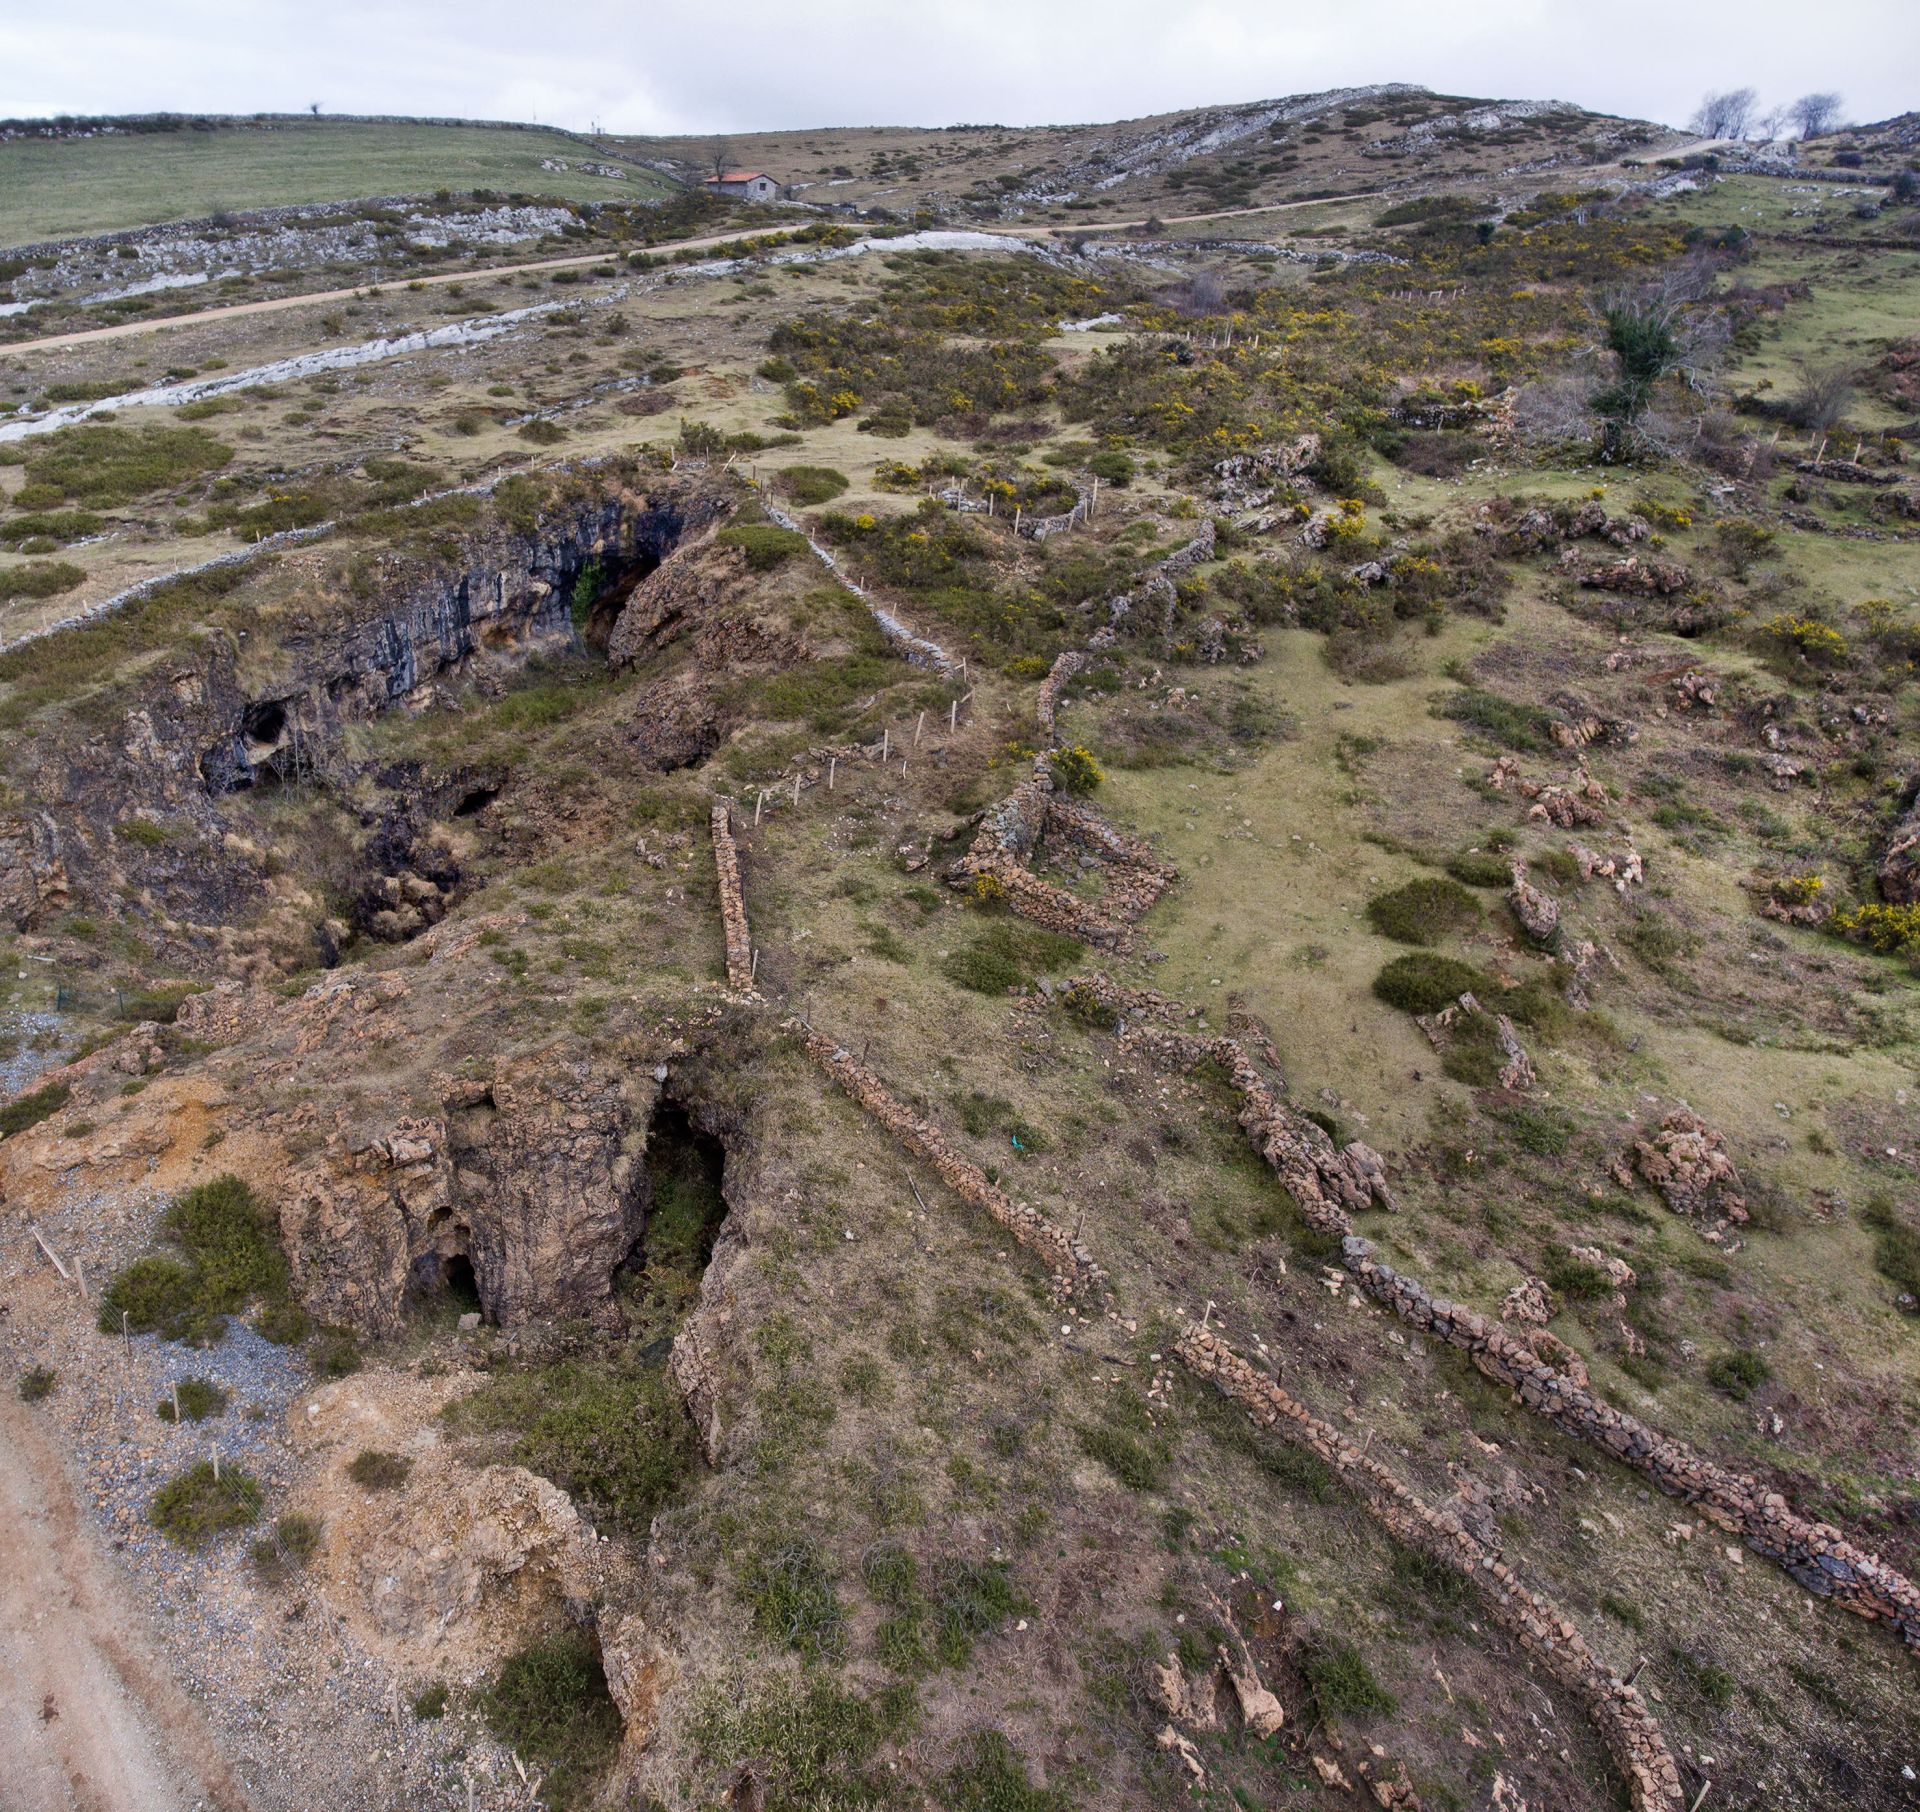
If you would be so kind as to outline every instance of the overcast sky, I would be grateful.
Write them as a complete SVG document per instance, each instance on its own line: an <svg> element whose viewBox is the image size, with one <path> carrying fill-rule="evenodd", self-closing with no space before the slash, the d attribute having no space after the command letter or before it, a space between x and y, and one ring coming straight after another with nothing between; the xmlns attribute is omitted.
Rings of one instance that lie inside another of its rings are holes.
<svg viewBox="0 0 1920 1812"><path fill-rule="evenodd" d="M64 112L324 110L517 119L641 134L826 125L1089 122L1364 83L1398 80L1480 97L1564 99L1597 110L1683 123L1705 88L1753 85L1770 104L1816 88L1842 91L1850 114L1865 121L1920 106L1920 1L1690 0L1176 0L738 0L672 7L632 0L101 0L0 0L0 117Z"/></svg>

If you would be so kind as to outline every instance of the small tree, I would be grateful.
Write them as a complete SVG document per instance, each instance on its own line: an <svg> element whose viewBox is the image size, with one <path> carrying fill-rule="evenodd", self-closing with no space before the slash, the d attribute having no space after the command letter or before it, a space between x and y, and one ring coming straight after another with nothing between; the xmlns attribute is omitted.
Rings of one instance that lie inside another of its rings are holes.
<svg viewBox="0 0 1920 1812"><path fill-rule="evenodd" d="M715 141L710 154L710 159L713 178L716 182L724 178L732 166L732 152L730 143L723 139Z"/></svg>
<svg viewBox="0 0 1920 1812"><path fill-rule="evenodd" d="M1753 122L1757 105L1757 92L1749 86L1725 91L1708 92L1690 122L1690 129L1700 136L1712 139L1738 139L1746 136Z"/></svg>
<svg viewBox="0 0 1920 1812"><path fill-rule="evenodd" d="M1843 419L1854 397L1856 385L1853 369L1844 363L1814 364L1802 362L1798 367L1789 405L1794 423L1810 432L1827 433Z"/></svg>
<svg viewBox="0 0 1920 1812"><path fill-rule="evenodd" d="M1711 267L1699 261L1675 267L1642 288L1609 290L1599 300L1604 342L1616 362L1616 381L1592 397L1592 406L1607 420L1603 456L1611 460L1623 452L1624 433L1646 409L1661 378L1677 373L1692 382L1713 357L1724 322L1715 312L1692 307L1704 300L1712 281Z"/></svg>
<svg viewBox="0 0 1920 1812"><path fill-rule="evenodd" d="M1843 97L1837 92L1826 91L1806 94L1794 101L1787 110L1787 117L1801 138L1814 138L1833 131L1841 124Z"/></svg>

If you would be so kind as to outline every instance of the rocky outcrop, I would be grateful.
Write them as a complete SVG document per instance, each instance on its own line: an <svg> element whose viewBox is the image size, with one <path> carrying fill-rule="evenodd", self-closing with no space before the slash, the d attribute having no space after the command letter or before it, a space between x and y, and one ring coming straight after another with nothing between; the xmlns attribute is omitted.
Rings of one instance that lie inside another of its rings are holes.
<svg viewBox="0 0 1920 1812"><path fill-rule="evenodd" d="M405 1374L359 1374L314 1390L289 1411L289 1436L307 1464L294 1499L321 1523L321 1546L304 1574L358 1638L393 1670L416 1679L478 1680L517 1647L593 1617L596 1605L629 1586L619 1550L601 1542L562 1489L522 1467L505 1465L469 1466L449 1448L437 1419L438 1408L481 1381L471 1373L424 1381ZM368 1491L354 1483L344 1469L365 1449L393 1453L408 1464L399 1487Z"/></svg>
<svg viewBox="0 0 1920 1812"><path fill-rule="evenodd" d="M1650 555L1610 559L1586 555L1569 547L1561 553L1558 571L1581 588L1640 596L1666 597L1684 591L1693 583L1690 570L1679 562Z"/></svg>
<svg viewBox="0 0 1920 1812"><path fill-rule="evenodd" d="M501 527L468 543L452 563L411 570L402 562L390 564L381 608L301 649L293 678L260 695L229 704L226 685L215 685L207 708L231 713L226 729L203 746L199 767L209 793L218 794L255 784L265 775L295 781L313 772L340 723L366 719L396 706L418 709L480 657L568 646L574 638L573 593L584 575L597 568L610 581L623 569L655 569L691 529L713 520L728 507L724 492L661 485L646 496L609 487L554 506L523 534Z"/></svg>
<svg viewBox="0 0 1920 1812"><path fill-rule="evenodd" d="M1188 1325L1174 1348L1183 1365L1245 1410L1255 1426L1314 1453L1357 1493L1373 1517L1394 1540L1459 1574L1479 1590L1490 1614L1526 1654L1581 1700L1627 1784L1636 1812L1682 1812L1685 1802L1676 1763L1638 1690L1606 1667L1569 1620L1521 1583L1512 1569L1452 1515L1427 1503L1380 1463L1247 1362L1210 1328Z"/></svg>
<svg viewBox="0 0 1920 1812"><path fill-rule="evenodd" d="M409 1297L437 1289L456 1261L469 1265L485 1314L502 1325L589 1313L608 1298L612 1273L633 1247L645 1219L647 1192L639 1132L647 1123L659 1088L651 1078L613 1070L563 1044L535 1056L499 1061L488 1079L448 1084L440 1110L332 1133L317 1154L294 1167L281 1192L281 1222L297 1290L315 1316L385 1335L399 1328Z"/></svg>
<svg viewBox="0 0 1920 1812"><path fill-rule="evenodd" d="M1515 918L1531 941L1543 946L1551 945L1559 930L1559 907L1553 898L1529 882L1527 863L1517 858L1512 863L1508 901Z"/></svg>
<svg viewBox="0 0 1920 1812"><path fill-rule="evenodd" d="M1744 1223L1748 1218L1739 1178L1724 1134L1710 1128L1692 1111L1682 1108L1671 1111L1651 1138L1635 1141L1632 1165L1640 1177L1658 1190L1672 1210L1702 1223L1716 1237L1729 1226Z"/></svg>
<svg viewBox="0 0 1920 1812"><path fill-rule="evenodd" d="M1882 899L1890 904L1920 904L1920 774L1916 774L1904 788L1905 810L1893 828L1876 866L1876 880Z"/></svg>
<svg viewBox="0 0 1920 1812"><path fill-rule="evenodd" d="M0 815L0 915L17 931L33 931L46 917L64 911L71 902L71 889L63 855L60 829L50 813L38 812Z"/></svg>

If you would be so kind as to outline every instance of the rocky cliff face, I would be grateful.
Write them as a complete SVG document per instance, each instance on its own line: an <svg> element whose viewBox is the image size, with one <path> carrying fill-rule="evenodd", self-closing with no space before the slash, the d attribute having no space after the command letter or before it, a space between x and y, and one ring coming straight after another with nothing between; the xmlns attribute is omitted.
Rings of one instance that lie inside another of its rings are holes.
<svg viewBox="0 0 1920 1812"><path fill-rule="evenodd" d="M365 825L365 886L353 885L352 928L389 940L412 935L438 920L459 874L419 843L414 776L373 775L382 802L370 809L347 789L363 777L342 752L342 728L397 708L417 711L488 664L508 665L574 644L574 594L622 601L677 548L730 511L732 494L717 485L663 476L645 491L608 481L551 503L529 527L494 518L448 558L381 556L367 597L330 593L242 639L215 633L156 666L113 726L59 719L11 751L7 777L45 806L30 816L0 814L0 913L19 930L39 930L74 900L131 896L179 942L172 960L191 963L214 952L221 967L237 972L234 928L279 913L273 947L298 948L308 961L317 935L324 961L348 924L328 926L318 887L279 871L222 806L233 793L261 786L331 787ZM695 759L713 745L711 712L668 710L661 739L679 759ZM312 584L324 584L325 562L315 559Z"/></svg>
<svg viewBox="0 0 1920 1812"><path fill-rule="evenodd" d="M658 1083L613 1071L563 1044L529 1058L500 1061L489 1078L449 1084L440 1113L397 1118L383 1127L341 1130L288 1178L281 1219L301 1298L318 1317L385 1334L399 1327L409 1300L439 1291L460 1265L468 1266L487 1318L505 1325L590 1313L609 1298L613 1273L639 1238L648 1204L642 1152Z"/></svg>
<svg viewBox="0 0 1920 1812"><path fill-rule="evenodd" d="M440 687L489 654L516 656L571 645L573 593L582 576L597 568L596 590L635 572L651 572L691 533L726 512L725 496L715 491L661 488L643 496L619 490L569 504L524 536L501 531L467 547L455 567L399 579L398 596L323 644L296 656L297 681L267 697L237 697L224 686L207 702L210 715L227 720L200 753L199 770L209 792L217 796L271 777L298 780L311 755L302 744L329 739L341 723L366 719L396 707L419 709L432 702Z"/></svg>

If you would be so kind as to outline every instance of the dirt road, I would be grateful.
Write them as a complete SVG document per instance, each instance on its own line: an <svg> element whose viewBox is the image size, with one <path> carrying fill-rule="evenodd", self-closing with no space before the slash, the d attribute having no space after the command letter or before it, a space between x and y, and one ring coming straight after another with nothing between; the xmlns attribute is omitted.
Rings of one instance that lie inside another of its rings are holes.
<svg viewBox="0 0 1920 1812"><path fill-rule="evenodd" d="M249 1799L219 1753L197 1708L175 1683L145 1629L143 1614L80 1512L59 1455L32 1412L8 1391L0 1397L0 1804L9 1812L191 1812L198 1806L245 1812Z"/></svg>
<svg viewBox="0 0 1920 1812"><path fill-rule="evenodd" d="M366 285L232 304L185 314L72 331L29 340L0 343L0 353L50 350L239 317L349 301L368 292ZM617 255L603 252L449 272L395 281L376 286L388 292L476 282L501 276L607 264ZM1149 224L1145 219L1015 227L968 227L1015 240L1034 240L1060 236L1133 229ZM1162 217L1161 223L1168 226L1255 215L1376 197L1385 191L1368 191L1201 214ZM734 242L744 236L769 237L799 231L802 224L743 233L739 231L674 242L659 249L663 252L705 249Z"/></svg>

